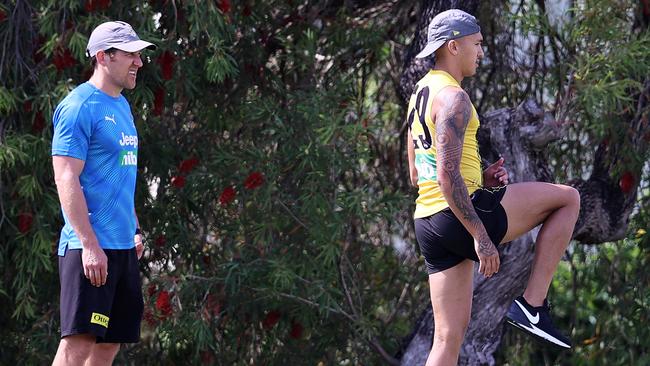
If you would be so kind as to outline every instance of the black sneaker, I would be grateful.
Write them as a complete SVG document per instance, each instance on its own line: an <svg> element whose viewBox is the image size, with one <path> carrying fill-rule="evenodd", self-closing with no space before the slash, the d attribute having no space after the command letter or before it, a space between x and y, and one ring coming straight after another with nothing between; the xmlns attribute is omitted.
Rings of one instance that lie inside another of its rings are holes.
<svg viewBox="0 0 650 366"><path fill-rule="evenodd" d="M536 307L529 305L523 296L519 296L512 303L506 316L507 323L545 340L560 347L567 349L571 349L571 343L569 338L561 334L553 325L550 315L550 310L546 298L542 306Z"/></svg>

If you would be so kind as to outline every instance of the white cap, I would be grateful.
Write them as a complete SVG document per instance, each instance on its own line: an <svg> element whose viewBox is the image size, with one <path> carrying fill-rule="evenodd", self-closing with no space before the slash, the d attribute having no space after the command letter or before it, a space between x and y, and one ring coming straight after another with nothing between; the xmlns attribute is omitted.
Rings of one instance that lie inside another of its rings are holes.
<svg viewBox="0 0 650 366"><path fill-rule="evenodd" d="M96 27L93 31L89 39L86 51L87 57L94 57L98 51L114 48L127 52L135 52L146 48L151 49L157 48L154 44L141 40L129 24L121 21L104 22Z"/></svg>

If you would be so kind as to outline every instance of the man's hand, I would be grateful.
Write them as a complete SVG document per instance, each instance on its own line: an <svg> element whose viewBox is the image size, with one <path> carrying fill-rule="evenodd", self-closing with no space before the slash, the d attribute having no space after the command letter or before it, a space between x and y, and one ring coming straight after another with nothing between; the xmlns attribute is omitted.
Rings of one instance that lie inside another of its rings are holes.
<svg viewBox="0 0 650 366"><path fill-rule="evenodd" d="M490 188L494 187L507 185L509 181L509 177L507 171L503 166L504 162L504 158L502 157L498 160L492 164L483 171L483 182L484 187Z"/></svg>
<svg viewBox="0 0 650 366"><path fill-rule="evenodd" d="M84 275L89 279L92 285L98 287L104 285L106 282L108 274L107 267L107 257L102 248L98 245L91 245L82 249L82 263L84 271Z"/></svg>
<svg viewBox="0 0 650 366"><path fill-rule="evenodd" d="M139 259L141 258L144 250L143 238L142 234L135 234L134 239L135 247L138 260Z"/></svg>
<svg viewBox="0 0 650 366"><path fill-rule="evenodd" d="M482 238L474 240L475 244L475 250L480 261L479 272L488 278L499 271L500 261L499 254L495 246L486 234Z"/></svg>

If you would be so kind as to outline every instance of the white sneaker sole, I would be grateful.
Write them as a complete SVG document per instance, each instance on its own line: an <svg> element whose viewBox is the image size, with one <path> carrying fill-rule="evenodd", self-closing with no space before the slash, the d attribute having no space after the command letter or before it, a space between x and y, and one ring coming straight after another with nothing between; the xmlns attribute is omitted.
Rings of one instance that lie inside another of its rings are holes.
<svg viewBox="0 0 650 366"><path fill-rule="evenodd" d="M527 332L539 337L551 343L563 348L567 349L571 349L571 346L560 340L545 332L541 329L533 325L531 327L527 327L508 318L506 318L507 322L512 325Z"/></svg>

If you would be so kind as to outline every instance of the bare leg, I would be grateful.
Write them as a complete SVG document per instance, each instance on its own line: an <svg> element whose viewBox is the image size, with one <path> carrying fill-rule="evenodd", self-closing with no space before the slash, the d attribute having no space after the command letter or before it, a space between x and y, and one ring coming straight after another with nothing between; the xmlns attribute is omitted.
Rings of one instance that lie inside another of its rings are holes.
<svg viewBox="0 0 650 366"><path fill-rule="evenodd" d="M513 240L522 235L541 223L543 223L536 240L535 251L531 273L523 296L531 306L540 306L546 297L553 275L559 262L569 243L579 213L580 205L579 193L572 187L548 183L530 182L509 185L501 202L506 212L508 219L508 230L502 242L507 242Z"/></svg>
<svg viewBox="0 0 650 366"><path fill-rule="evenodd" d="M430 290L435 326L433 346L425 366L444 366L457 364L461 345L470 319L473 287L473 276L474 266L472 260L465 260L459 264L444 271L429 275Z"/></svg>
<svg viewBox="0 0 650 366"><path fill-rule="evenodd" d="M86 361L85 366L99 366L104 365L108 366L112 365L114 359L116 355L120 348L120 343L96 343L91 351L90 356Z"/></svg>
<svg viewBox="0 0 650 366"><path fill-rule="evenodd" d="M89 334L83 334L79 335L73 335L62 338L59 345L56 355L53 362L53 366L83 365L89 356L96 342L96 336Z"/></svg>

